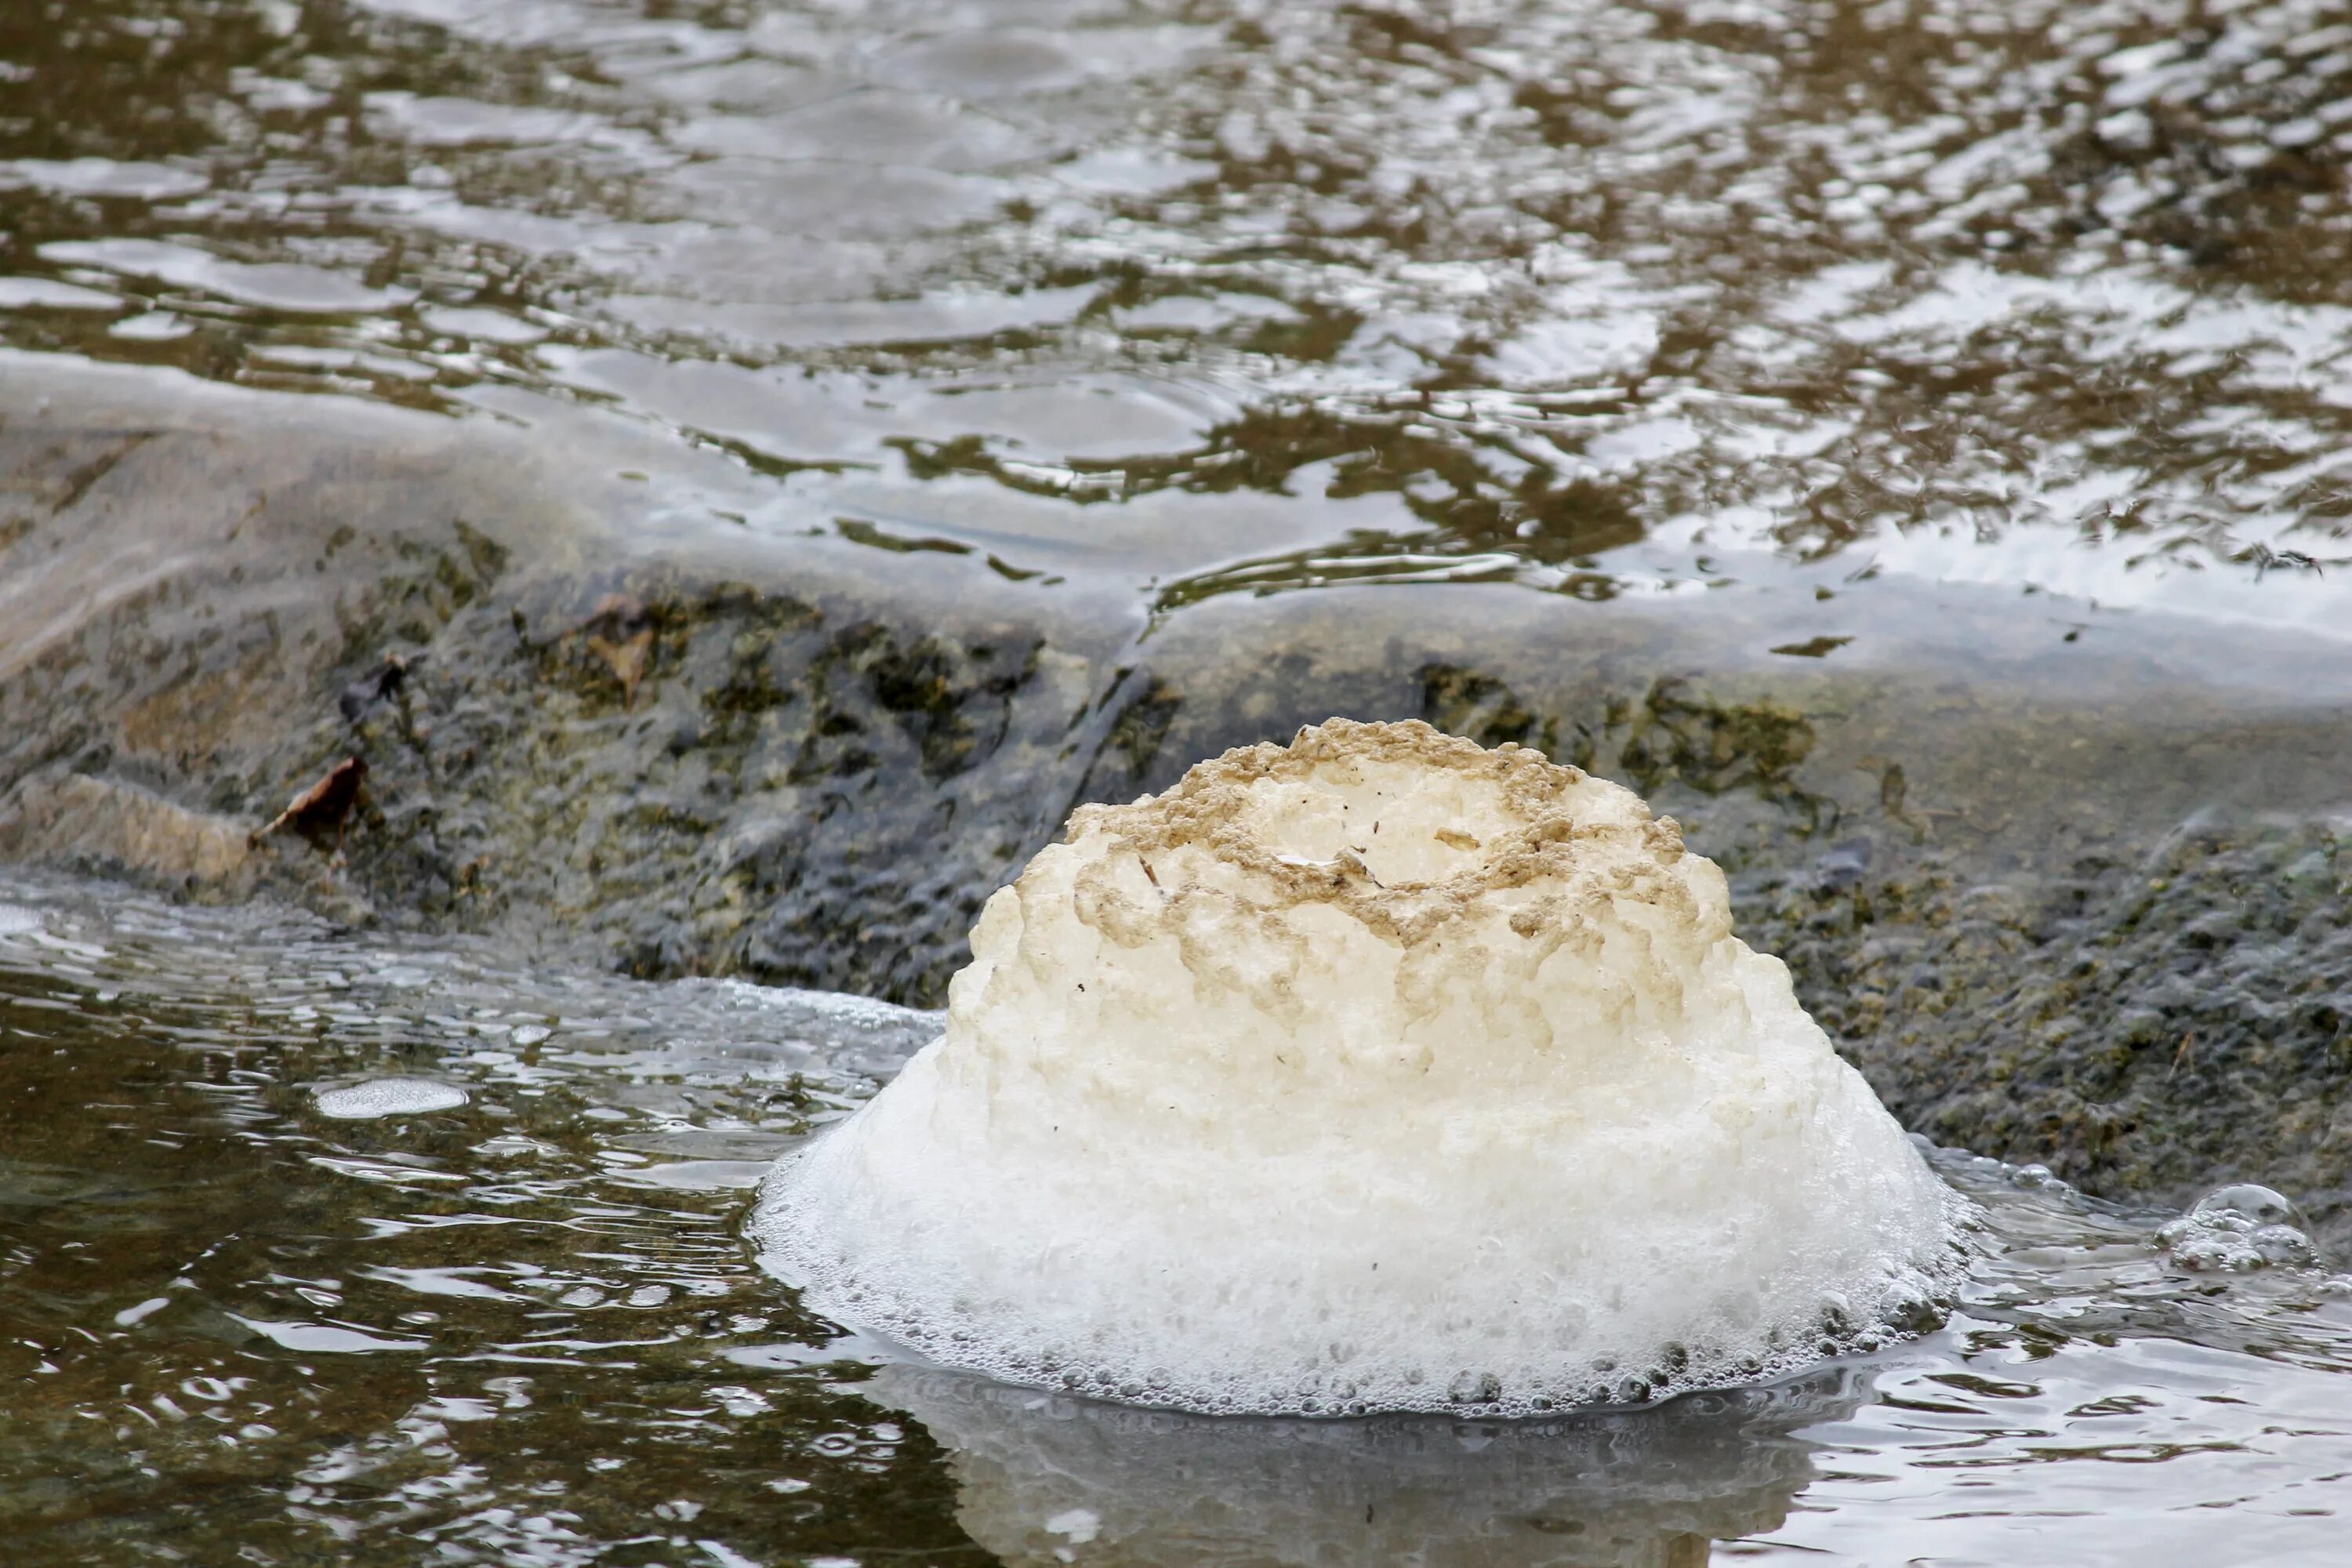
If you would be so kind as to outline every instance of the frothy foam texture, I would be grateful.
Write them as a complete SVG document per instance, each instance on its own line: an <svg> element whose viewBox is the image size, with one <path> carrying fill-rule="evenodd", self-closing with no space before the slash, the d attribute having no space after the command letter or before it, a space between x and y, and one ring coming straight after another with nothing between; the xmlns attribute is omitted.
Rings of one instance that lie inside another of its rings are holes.
<svg viewBox="0 0 2352 1568"><path fill-rule="evenodd" d="M466 1091L454 1085L433 1080L397 1077L372 1079L347 1087L319 1091L314 1101L320 1114L338 1120L372 1120L395 1116L425 1114L457 1108L468 1102Z"/></svg>
<svg viewBox="0 0 2352 1568"><path fill-rule="evenodd" d="M1630 792L1509 745L1491 752L1426 727L1336 721L1198 765L1164 795L1076 812L1067 835L990 900L971 936L974 961L952 981L947 1032L856 1116L777 1166L757 1223L768 1263L822 1312L892 1335L938 1361L1008 1379L1193 1410L1324 1414L1376 1410L1534 1411L1761 1378L1919 1326L1959 1265L1958 1203L1795 1000L1785 966L1733 937L1724 877Z"/></svg>

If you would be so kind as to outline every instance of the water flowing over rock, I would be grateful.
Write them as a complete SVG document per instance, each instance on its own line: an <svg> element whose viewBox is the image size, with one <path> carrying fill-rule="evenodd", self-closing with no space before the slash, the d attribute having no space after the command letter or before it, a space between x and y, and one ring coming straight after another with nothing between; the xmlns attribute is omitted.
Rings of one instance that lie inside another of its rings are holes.
<svg viewBox="0 0 2352 1568"><path fill-rule="evenodd" d="M758 505L758 486L719 459L679 455L589 414L519 432L334 399L287 397L49 354L0 356L0 858L126 879L205 902L269 896L352 924L480 933L512 950L655 975L727 974L936 1005L982 902L1082 805L1169 787L1186 763L1337 714L1423 721L1490 746L1512 741L1636 788L1724 867L1742 931L1790 963L1800 997L1907 1127L2112 1193L2189 1200L2224 1180L2271 1182L2305 1204L2323 1244L2346 1237L2344 1021L2352 1017L2352 897L2338 822L2352 742L2345 664L2291 629L2223 638L2156 612L2106 622L2061 656L2007 593L1885 579L1835 602L1856 643L1822 659L1774 656L1815 605L1767 585L1601 603L1449 583L1216 597L1151 616L1112 580L1012 581L977 554L884 551L835 535L747 531L705 516ZM284 834L247 842L296 793L354 754L371 770L338 857ZM646 650L634 698L593 644L638 646Z"/></svg>

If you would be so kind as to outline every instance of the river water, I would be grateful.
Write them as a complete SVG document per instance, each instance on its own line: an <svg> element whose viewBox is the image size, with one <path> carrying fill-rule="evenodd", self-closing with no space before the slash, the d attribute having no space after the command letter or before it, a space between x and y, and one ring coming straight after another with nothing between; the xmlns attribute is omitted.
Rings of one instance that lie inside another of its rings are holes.
<svg viewBox="0 0 2352 1568"><path fill-rule="evenodd" d="M756 1267L740 1228L763 1163L854 1105L935 1030L938 1016L817 994L519 969L479 949L341 932L309 916L184 909L91 884L21 880L0 889L0 1510L11 1563L1177 1563L1683 1564L1726 1562L2060 1565L2129 1561L2282 1564L2340 1563L2352 1455L2352 1278L2297 1264L2213 1268L2157 1234L2172 1215L2093 1203L2038 1173L1940 1150L1937 1168L1986 1209L1974 1276L1950 1323L1928 1337L1777 1385L1549 1422L1213 1420L1105 1406L935 1372L806 1316Z"/></svg>
<svg viewBox="0 0 2352 1568"><path fill-rule="evenodd" d="M773 478L775 502L738 525L991 554L1009 575L1110 572L1164 606L1339 582L1495 579L1591 598L1719 585L1834 557L1824 595L1898 575L2066 595L2019 618L2053 645L2137 605L2337 636L2352 620L2325 577L2352 510L2351 11L2328 0L1488 1L1392 5L1199 0L936 0L851 5L654 0L22 0L0 19L0 342L530 423L562 402L606 409ZM1815 636L1851 637L1868 625L1868 595L1816 615Z"/></svg>
<svg viewBox="0 0 2352 1568"><path fill-rule="evenodd" d="M2321 0L1723 0L1382 5L1101 0L18 0L0 9L0 344L528 426L606 418L740 468L745 489L709 528L971 556L1037 591L1109 583L1167 617L1216 596L1436 581L1590 599L1784 594L1790 658L1864 660L1913 604L1882 585L1958 583L2011 596L2004 637L2050 658L2136 626L2221 650L2287 647L2247 682L2294 699L2299 660L2333 691L2352 616L2352 8ZM763 1163L872 1091L933 1019L845 998L528 968L491 945L348 932L282 910L196 911L73 881L0 885L0 1533L12 1563L1357 1563L2341 1562L2352 1456L2352 1299L2327 1263L2191 1268L2236 1255L2158 1245L2169 1221L1952 1151L1935 1159L1989 1216L1967 1298L1938 1333L1784 1386L1544 1424L1200 1422L973 1384L808 1318L753 1265L739 1228Z"/></svg>

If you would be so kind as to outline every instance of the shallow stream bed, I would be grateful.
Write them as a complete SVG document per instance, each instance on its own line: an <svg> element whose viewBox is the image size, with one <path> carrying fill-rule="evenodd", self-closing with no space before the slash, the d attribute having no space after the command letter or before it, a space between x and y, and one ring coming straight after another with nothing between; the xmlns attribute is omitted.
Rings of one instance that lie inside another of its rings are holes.
<svg viewBox="0 0 2352 1568"><path fill-rule="evenodd" d="M656 984L511 967L479 947L341 932L301 913L187 910L97 884L16 879L0 889L0 1523L14 1563L1204 1563L1661 1564L1730 1562L2064 1564L2135 1560L2280 1564L2340 1562L2352 1442L2352 1282L2320 1267L2189 1268L2156 1237L2171 1215L2091 1202L2040 1173L1939 1150L1936 1168L1984 1207L1979 1258L1957 1313L1929 1336L1769 1387L1531 1422L1202 1420L1005 1388L928 1368L801 1313L740 1234L763 1163L856 1104L936 1028L936 1016L858 1000L706 980Z"/></svg>

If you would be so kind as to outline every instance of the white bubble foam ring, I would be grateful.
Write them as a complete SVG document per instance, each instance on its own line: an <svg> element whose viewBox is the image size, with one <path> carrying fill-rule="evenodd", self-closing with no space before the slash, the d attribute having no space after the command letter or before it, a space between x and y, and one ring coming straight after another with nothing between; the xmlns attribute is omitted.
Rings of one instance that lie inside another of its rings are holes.
<svg viewBox="0 0 2352 1568"><path fill-rule="evenodd" d="M1016 1381L1202 1411L1538 1410L1765 1377L1929 1320L1961 1264L1963 1203L1934 1176L1895 1121L1795 1000L1786 967L1733 936L1724 876L1631 792L1513 746L1489 752L1427 728L1336 721L1197 766L1164 795L1076 812L1066 836L989 900L971 935L973 962L952 980L947 1031L856 1115L777 1165L755 1226L767 1264L822 1312L894 1337L937 1361Z"/></svg>

